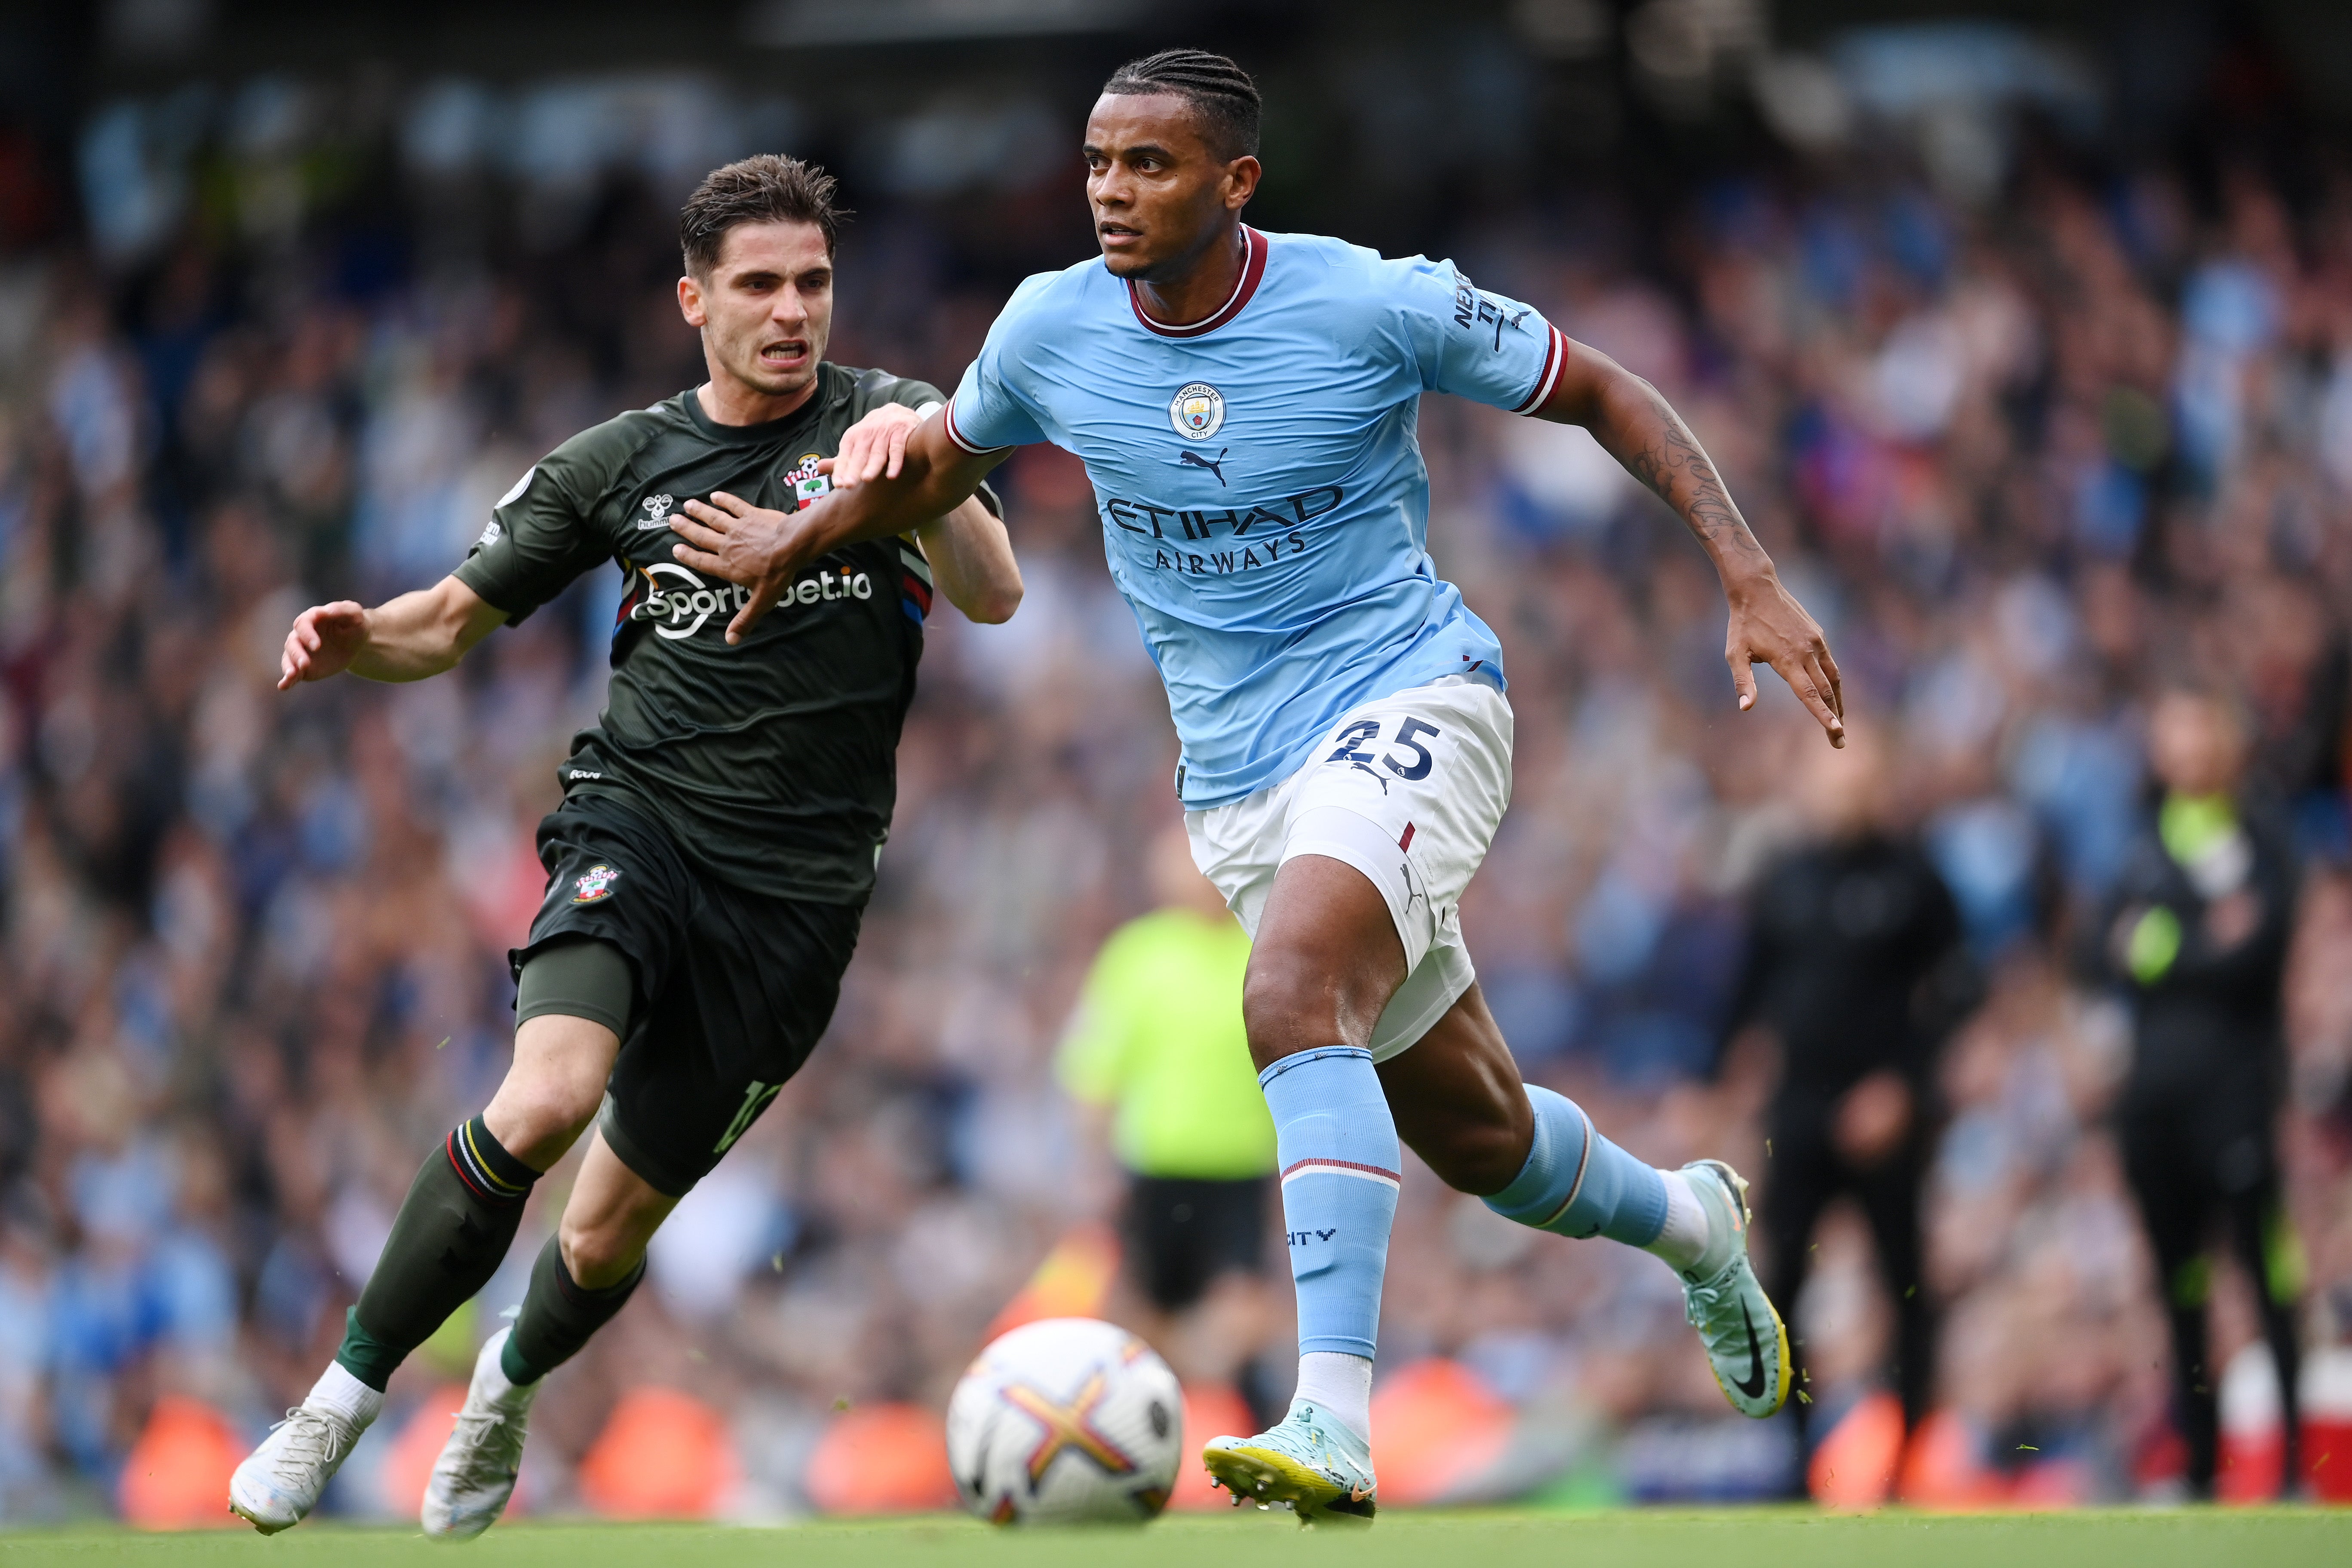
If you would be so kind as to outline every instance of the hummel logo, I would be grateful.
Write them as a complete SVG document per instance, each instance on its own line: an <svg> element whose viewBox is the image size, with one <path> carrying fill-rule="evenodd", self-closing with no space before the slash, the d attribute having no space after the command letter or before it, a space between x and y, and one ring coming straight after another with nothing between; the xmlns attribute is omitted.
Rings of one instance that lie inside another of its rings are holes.
<svg viewBox="0 0 2352 1568"><path fill-rule="evenodd" d="M754 1079L749 1085L742 1103L713 1150L714 1154L723 1155L748 1129L761 1112L780 1092L782 1084L769 1084Z"/></svg>
<svg viewBox="0 0 2352 1568"><path fill-rule="evenodd" d="M1761 1360L1760 1348L1747 1302L1743 1300L1741 1303L1743 1321L1748 1336L1750 1363L1748 1377L1735 1381L1735 1386L1749 1399L1759 1399L1765 1391L1766 1380Z"/></svg>
<svg viewBox="0 0 2352 1568"><path fill-rule="evenodd" d="M1209 470L1216 476L1222 488L1226 484L1222 473L1222 464L1230 447L1221 448L1217 458L1213 460L1189 449L1179 453L1180 465L1198 467Z"/></svg>

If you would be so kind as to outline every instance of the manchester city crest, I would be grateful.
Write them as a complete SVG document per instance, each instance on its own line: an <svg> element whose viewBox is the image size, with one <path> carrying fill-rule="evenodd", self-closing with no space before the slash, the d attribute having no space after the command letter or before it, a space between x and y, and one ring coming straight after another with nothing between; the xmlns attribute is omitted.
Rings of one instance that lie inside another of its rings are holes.
<svg viewBox="0 0 2352 1568"><path fill-rule="evenodd" d="M1203 382L1186 384L1175 395L1169 407L1170 421L1176 433L1186 439L1202 441L1213 437L1222 426L1225 415L1225 402L1216 388Z"/></svg>

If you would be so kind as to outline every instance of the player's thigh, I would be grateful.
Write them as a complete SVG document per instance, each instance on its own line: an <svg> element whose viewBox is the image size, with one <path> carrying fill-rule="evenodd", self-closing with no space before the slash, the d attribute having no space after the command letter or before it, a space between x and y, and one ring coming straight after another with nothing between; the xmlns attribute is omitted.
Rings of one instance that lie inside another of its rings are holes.
<svg viewBox="0 0 2352 1568"><path fill-rule="evenodd" d="M1455 680L1367 702L1339 720L1296 773L1275 789L1188 817L1197 860L1256 939L1246 1006L1259 1066L1297 1051L1340 1043L1370 1047L1383 1057L1403 1049L1467 988L1473 972L1461 950L1458 898L1485 855L1508 799L1513 720L1500 691L1477 681ZM1415 997L1412 1019L1381 1016L1426 964L1444 984L1435 994Z"/></svg>
<svg viewBox="0 0 2352 1568"><path fill-rule="evenodd" d="M540 1149L551 1162L567 1149L596 1109L619 1048L634 1031L636 1016L676 963L678 933L687 926L695 895L694 879L666 829L613 801L584 795L568 799L541 822L537 847L549 880L525 944L509 954L519 986L516 1063L487 1117L494 1135L527 1163L539 1163L510 1137ZM575 1010L562 1010L561 996L534 996L524 972L543 979L548 963L560 963L574 973L554 984L599 993ZM593 954L617 954L625 975L607 975L579 961Z"/></svg>
<svg viewBox="0 0 2352 1568"><path fill-rule="evenodd" d="M1299 1050L1341 1045L1365 1047L1384 991L1392 990L1402 968L1402 945L1381 892L1349 861L1312 850L1300 854L1290 846L1291 809L1304 773L1234 803L1187 812L1186 824L1194 861L1254 941L1244 984L1244 1016L1259 1068Z"/></svg>
<svg viewBox="0 0 2352 1568"><path fill-rule="evenodd" d="M620 1050L598 1127L617 1158L658 1190L680 1196L702 1178L751 1128L814 1049L830 1022L860 926L861 907L762 898L713 884L697 900L677 967Z"/></svg>
<svg viewBox="0 0 2352 1568"><path fill-rule="evenodd" d="M574 1280L586 1289L598 1289L621 1282L636 1265L651 1237L679 1200L659 1190L621 1161L600 1134L593 1132L558 1227L564 1263Z"/></svg>
<svg viewBox="0 0 2352 1568"><path fill-rule="evenodd" d="M1482 1196L1507 1187L1526 1163L1533 1138L1533 1110L1517 1067L1475 981L1426 1034L1410 1048L1380 1063L1378 1071L1401 1137L1447 1184Z"/></svg>
<svg viewBox="0 0 2352 1568"><path fill-rule="evenodd" d="M1254 942L1244 981L1244 1016L1253 1058L1261 1070L1290 1054L1338 1045L1367 1048L1379 1016L1405 976L1404 951L1385 898L1354 866L1321 855L1305 854L1285 861L1276 874Z"/></svg>

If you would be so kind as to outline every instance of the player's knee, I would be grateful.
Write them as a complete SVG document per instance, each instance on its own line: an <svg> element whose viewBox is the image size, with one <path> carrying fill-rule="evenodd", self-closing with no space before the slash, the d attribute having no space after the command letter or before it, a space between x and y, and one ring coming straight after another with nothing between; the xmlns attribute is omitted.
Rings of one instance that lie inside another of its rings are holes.
<svg viewBox="0 0 2352 1568"><path fill-rule="evenodd" d="M1252 962L1245 979L1243 1000L1244 1020L1253 1056L1261 1069L1297 1052L1339 1045L1364 1046L1369 1034L1369 1018L1350 1031L1341 986L1305 963L1278 962Z"/></svg>
<svg viewBox="0 0 2352 1568"><path fill-rule="evenodd" d="M635 1267L644 1249L642 1241L618 1215L581 1222L568 1214L559 1225L559 1241L566 1268L575 1283L588 1289L606 1289L626 1278Z"/></svg>
<svg viewBox="0 0 2352 1568"><path fill-rule="evenodd" d="M511 1072L485 1113L487 1125L511 1154L542 1168L566 1152L593 1120L602 1101L604 1084L578 1074L545 1071L527 1073Z"/></svg>
<svg viewBox="0 0 2352 1568"><path fill-rule="evenodd" d="M1277 1025L1288 1022L1300 1010L1299 986L1283 966L1266 963L1253 963L1245 973L1243 998L1243 1010L1245 1026L1254 1041L1263 1034L1272 1034Z"/></svg>

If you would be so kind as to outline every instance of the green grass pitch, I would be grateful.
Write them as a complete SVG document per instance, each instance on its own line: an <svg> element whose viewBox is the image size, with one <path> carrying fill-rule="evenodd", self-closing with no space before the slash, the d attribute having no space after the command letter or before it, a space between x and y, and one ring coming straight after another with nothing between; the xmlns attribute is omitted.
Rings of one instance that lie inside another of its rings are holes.
<svg viewBox="0 0 2352 1568"><path fill-rule="evenodd" d="M1567 1514L1507 1511L1392 1513L1370 1530L1328 1526L1303 1534L1286 1515L1183 1516L1138 1531L1000 1531L956 1518L757 1528L522 1523L500 1528L454 1555L410 1532L310 1525L267 1541L246 1531L146 1536L115 1529L0 1534L0 1562L12 1568L87 1565L271 1564L271 1568L363 1568L428 1562L491 1568L963 1568L964 1564L1028 1568L1421 1568L1461 1563L1481 1568L2218 1568L2236 1563L2282 1568L2352 1563L2352 1510L2100 1510L2040 1515L1935 1516L1896 1512L1843 1518L1793 1509Z"/></svg>

